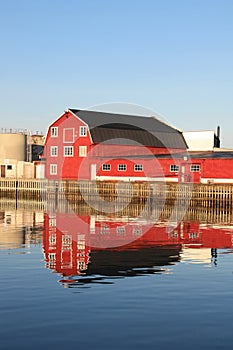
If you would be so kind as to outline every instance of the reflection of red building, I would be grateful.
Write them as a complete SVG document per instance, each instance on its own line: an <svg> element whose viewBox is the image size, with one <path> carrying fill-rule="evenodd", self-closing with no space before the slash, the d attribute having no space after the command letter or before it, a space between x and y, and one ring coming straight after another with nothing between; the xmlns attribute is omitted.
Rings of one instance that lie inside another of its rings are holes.
<svg viewBox="0 0 233 350"><path fill-rule="evenodd" d="M137 268L146 268L156 266L164 266L179 261L179 257L182 247L197 248L225 248L232 247L233 228L216 227L207 225L203 226L197 222L193 221L181 223L178 226L168 230L166 224L162 225L160 224L151 225L151 223L118 220L119 221L112 221L92 216L83 216L76 218L72 215L58 213L55 215L45 215L45 229L43 239L43 245L47 267L65 276L73 276L83 274L95 274L110 275L118 274L119 270L124 271L128 271Z"/></svg>

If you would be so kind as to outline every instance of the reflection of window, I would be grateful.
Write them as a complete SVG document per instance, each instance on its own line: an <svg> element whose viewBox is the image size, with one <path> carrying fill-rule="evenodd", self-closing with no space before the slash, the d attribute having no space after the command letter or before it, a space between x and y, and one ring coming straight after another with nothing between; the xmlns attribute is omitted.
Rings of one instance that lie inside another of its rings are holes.
<svg viewBox="0 0 233 350"><path fill-rule="evenodd" d="M125 235L125 226L118 226L116 230L118 235Z"/></svg>
<svg viewBox="0 0 233 350"><path fill-rule="evenodd" d="M77 249L80 250L84 250L85 248L85 235L83 234L78 234L77 237Z"/></svg>
<svg viewBox="0 0 233 350"><path fill-rule="evenodd" d="M58 147L56 146L51 146L50 149L50 156L57 156L58 154Z"/></svg>
<svg viewBox="0 0 233 350"><path fill-rule="evenodd" d="M49 261L56 261L56 253L49 253L48 257Z"/></svg>
<svg viewBox="0 0 233 350"><path fill-rule="evenodd" d="M104 225L102 226L101 227L101 234L109 234L110 230L109 226L105 225Z"/></svg>
<svg viewBox="0 0 233 350"><path fill-rule="evenodd" d="M109 164L103 164L102 166L102 170L105 171L110 171L111 169L111 165Z"/></svg>
<svg viewBox="0 0 233 350"><path fill-rule="evenodd" d="M190 166L190 171L193 172L199 172L200 170L200 165L196 164L194 164Z"/></svg>
<svg viewBox="0 0 233 350"><path fill-rule="evenodd" d="M56 218L55 217L51 217L49 220L49 226L52 227L56 227Z"/></svg>
<svg viewBox="0 0 233 350"><path fill-rule="evenodd" d="M142 234L142 230L141 227L134 227L133 230L133 235L136 236L140 236Z"/></svg>
<svg viewBox="0 0 233 350"><path fill-rule="evenodd" d="M86 265L84 261L78 261L77 265L79 266L77 266L78 270L86 270Z"/></svg>
<svg viewBox="0 0 233 350"><path fill-rule="evenodd" d="M73 155L73 146L64 146L64 156L67 157L72 157Z"/></svg>
<svg viewBox="0 0 233 350"><path fill-rule="evenodd" d="M58 135L58 127L51 127L51 137L57 137Z"/></svg>
<svg viewBox="0 0 233 350"><path fill-rule="evenodd" d="M196 232L192 232L194 233L190 233L189 236L190 239L197 239L198 237L198 233Z"/></svg>
<svg viewBox="0 0 233 350"><path fill-rule="evenodd" d="M66 246L67 247L71 246L72 244L72 236L70 235L66 235L66 234L62 236L62 247Z"/></svg>
<svg viewBox="0 0 233 350"><path fill-rule="evenodd" d="M180 167L177 165L173 164L171 165L170 166L170 171L173 172L179 172Z"/></svg>
<svg viewBox="0 0 233 350"><path fill-rule="evenodd" d="M54 233L49 236L49 241L50 245L55 245L56 243L56 233L55 235Z"/></svg>
<svg viewBox="0 0 233 350"><path fill-rule="evenodd" d="M87 146L79 146L79 156L82 157L86 157L87 151Z"/></svg>
<svg viewBox="0 0 233 350"><path fill-rule="evenodd" d="M127 164L118 164L118 171L126 171L127 166L125 165Z"/></svg>
<svg viewBox="0 0 233 350"><path fill-rule="evenodd" d="M143 165L141 164L135 164L134 167L134 171L143 171Z"/></svg>
<svg viewBox="0 0 233 350"><path fill-rule="evenodd" d="M80 136L82 137L87 135L87 127L85 126L80 126Z"/></svg>
<svg viewBox="0 0 233 350"><path fill-rule="evenodd" d="M50 164L50 175L56 175L57 173L57 164Z"/></svg>

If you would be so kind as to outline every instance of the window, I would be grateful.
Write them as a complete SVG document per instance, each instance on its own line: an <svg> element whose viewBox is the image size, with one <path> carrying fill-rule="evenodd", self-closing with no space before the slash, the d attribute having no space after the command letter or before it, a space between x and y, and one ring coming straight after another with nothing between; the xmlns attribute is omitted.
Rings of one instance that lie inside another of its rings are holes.
<svg viewBox="0 0 233 350"><path fill-rule="evenodd" d="M56 146L51 146L50 149L50 156L53 157L58 156L58 147Z"/></svg>
<svg viewBox="0 0 233 350"><path fill-rule="evenodd" d="M196 164L194 164L190 166L190 171L193 172L199 172L200 170L200 165Z"/></svg>
<svg viewBox="0 0 233 350"><path fill-rule="evenodd" d="M127 167L126 164L118 164L118 171L126 171Z"/></svg>
<svg viewBox="0 0 233 350"><path fill-rule="evenodd" d="M12 170L12 165L7 165L7 170Z"/></svg>
<svg viewBox="0 0 233 350"><path fill-rule="evenodd" d="M143 165L141 164L135 164L134 167L134 171L143 171Z"/></svg>
<svg viewBox="0 0 233 350"><path fill-rule="evenodd" d="M82 157L86 157L87 151L87 146L79 146L79 156Z"/></svg>
<svg viewBox="0 0 233 350"><path fill-rule="evenodd" d="M111 165L109 164L102 164L102 170L105 171L110 171L111 169Z"/></svg>
<svg viewBox="0 0 233 350"><path fill-rule="evenodd" d="M178 165L174 164L170 165L170 171L173 172L179 172L180 168Z"/></svg>
<svg viewBox="0 0 233 350"><path fill-rule="evenodd" d="M50 175L57 175L57 164L50 164Z"/></svg>
<svg viewBox="0 0 233 350"><path fill-rule="evenodd" d="M80 126L80 133L79 133L81 137L83 137L87 135L87 127L85 126Z"/></svg>
<svg viewBox="0 0 233 350"><path fill-rule="evenodd" d="M58 135L58 127L51 127L51 137L57 137Z"/></svg>
<svg viewBox="0 0 233 350"><path fill-rule="evenodd" d="M73 146L64 146L64 156L67 157L72 157L73 155Z"/></svg>
<svg viewBox="0 0 233 350"><path fill-rule="evenodd" d="M63 131L63 142L66 143L74 143L74 128L64 128Z"/></svg>

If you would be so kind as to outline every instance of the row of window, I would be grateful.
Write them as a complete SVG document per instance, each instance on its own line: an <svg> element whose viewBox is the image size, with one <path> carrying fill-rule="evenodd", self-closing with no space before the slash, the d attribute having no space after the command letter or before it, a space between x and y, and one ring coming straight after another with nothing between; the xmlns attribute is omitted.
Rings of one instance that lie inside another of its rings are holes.
<svg viewBox="0 0 233 350"><path fill-rule="evenodd" d="M127 165L125 164L118 164L118 171L126 171L127 169ZM103 164L102 167L102 171L110 171L111 169L111 164ZM135 164L134 167L134 171L143 171L143 165L141 164Z"/></svg>
<svg viewBox="0 0 233 350"><path fill-rule="evenodd" d="M66 157L72 157L74 154L74 147L72 146L64 146L63 149L63 156ZM87 146L79 146L79 157L86 157L87 153ZM50 156L53 157L57 157L58 155L58 146L51 146L50 149Z"/></svg>
<svg viewBox="0 0 233 350"><path fill-rule="evenodd" d="M200 165L196 164L192 164L191 166L190 164L190 172L199 172L200 170ZM170 171L173 172L179 172L180 170L180 166L178 165L172 164L174 165L170 165Z"/></svg>
<svg viewBox="0 0 233 350"><path fill-rule="evenodd" d="M199 172L200 170L200 165L194 164L190 166L190 171L193 172ZM180 166L172 164L171 166L170 164L170 171L173 172L179 172L180 168ZM118 171L126 171L127 169L127 165L125 164L118 164ZM134 167L134 171L143 171L143 165L141 164L135 164ZM110 171L111 169L111 165L109 164L103 164L102 166L102 170L105 171Z"/></svg>
<svg viewBox="0 0 233 350"><path fill-rule="evenodd" d="M57 164L50 164L50 174L52 175L56 175L57 173ZM193 172L199 172L200 170L200 165L194 164L190 166L190 171ZM135 164L134 167L134 171L137 172L143 171L143 165L141 164ZM103 164L102 167L102 171L111 171L111 164ZM118 171L126 171L127 169L127 165L125 164L118 164ZM171 165L170 167L170 171L173 172L179 172L179 166L175 165ZM81 156L86 156L86 149L84 153L82 149L82 148L80 153L80 147L79 149L79 155L82 154ZM81 147L86 147L87 146L78 146Z"/></svg>
<svg viewBox="0 0 233 350"><path fill-rule="evenodd" d="M63 141L66 142L74 142L75 130L74 128L64 128L63 131ZM80 126L79 129L79 137L83 137L87 136L87 126ZM59 130L58 127L51 127L51 137L58 137Z"/></svg>

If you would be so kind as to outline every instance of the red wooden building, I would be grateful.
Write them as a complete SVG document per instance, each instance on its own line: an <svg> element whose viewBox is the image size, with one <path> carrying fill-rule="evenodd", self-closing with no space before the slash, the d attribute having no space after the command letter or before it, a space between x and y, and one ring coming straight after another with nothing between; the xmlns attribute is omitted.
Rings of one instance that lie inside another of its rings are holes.
<svg viewBox="0 0 233 350"><path fill-rule="evenodd" d="M44 154L46 178L57 180L61 179L98 180L151 181L160 181L206 183L233 183L233 151L217 148L214 143L212 150L198 151L187 150L187 145L181 131L153 117L143 117L128 115L70 109L65 112L49 127L46 139Z"/></svg>
<svg viewBox="0 0 233 350"><path fill-rule="evenodd" d="M128 115L70 109L65 112L49 127L46 139L44 155L45 161L45 170L46 178L51 179L82 179L92 180L96 179L103 180L107 179L116 180L157 180L172 179L177 182L177 167L173 155L186 152L187 146L182 134L182 132L153 117L144 117ZM157 155L168 155L166 162L161 162Z"/></svg>

